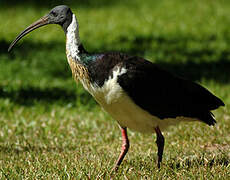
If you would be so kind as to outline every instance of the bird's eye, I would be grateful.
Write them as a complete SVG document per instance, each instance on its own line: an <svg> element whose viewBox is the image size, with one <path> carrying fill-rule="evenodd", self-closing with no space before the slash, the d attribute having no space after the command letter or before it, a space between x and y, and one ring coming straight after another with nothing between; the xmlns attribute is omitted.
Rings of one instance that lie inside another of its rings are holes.
<svg viewBox="0 0 230 180"><path fill-rule="evenodd" d="M58 14L56 12L52 11L51 14L55 17L57 17Z"/></svg>

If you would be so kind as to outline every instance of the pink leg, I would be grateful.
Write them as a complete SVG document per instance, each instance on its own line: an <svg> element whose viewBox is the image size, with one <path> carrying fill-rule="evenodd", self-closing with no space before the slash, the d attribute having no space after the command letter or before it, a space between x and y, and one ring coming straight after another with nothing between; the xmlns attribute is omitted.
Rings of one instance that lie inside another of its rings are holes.
<svg viewBox="0 0 230 180"><path fill-rule="evenodd" d="M157 165L159 169L160 167L160 165L162 161L162 157L164 148L164 137L161 132L158 126L157 128L156 126L155 131L157 135L156 143L158 148L158 163Z"/></svg>
<svg viewBox="0 0 230 180"><path fill-rule="evenodd" d="M123 140L122 145L121 152L118 159L117 160L115 165L113 169L115 171L117 171L118 168L125 156L128 151L129 147L129 141L127 133L127 128L122 128L121 126L122 138L122 142Z"/></svg>

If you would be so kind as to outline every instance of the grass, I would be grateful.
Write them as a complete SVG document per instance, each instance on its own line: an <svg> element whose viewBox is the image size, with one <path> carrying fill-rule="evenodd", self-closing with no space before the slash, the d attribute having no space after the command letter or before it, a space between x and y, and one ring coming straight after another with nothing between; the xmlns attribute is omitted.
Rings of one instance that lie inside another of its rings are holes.
<svg viewBox="0 0 230 180"><path fill-rule="evenodd" d="M98 107L90 95L84 91L80 84L76 85L72 79L65 55L65 40L62 30L56 26L47 26L32 33L18 44L11 53L7 53L7 48L16 35L28 25L42 16L58 3L63 4L63 1L52 1L42 4L34 0L20 4L16 1L4 2L0 8L0 18L5 20L0 29L0 149L0 179L107 179L111 177L117 179L230 179L230 173L230 140L229 136L230 126L230 113L229 109L230 101L230 51L229 46L230 40L229 19L230 2L223 0L218 1L202 0L184 1L180 0L166 1L124 1L80 1L68 2L77 15L80 26L81 39L87 49L92 52L115 50L145 57L160 65L169 71L188 78L200 83L225 101L226 107L214 111L218 124L213 128L201 123L194 123L182 124L172 127L164 133L166 140L162 169L157 171L156 162L156 154L155 135L144 134L128 131L131 145L130 150L117 174L109 174L120 151L121 139L120 130L113 119Z"/></svg>

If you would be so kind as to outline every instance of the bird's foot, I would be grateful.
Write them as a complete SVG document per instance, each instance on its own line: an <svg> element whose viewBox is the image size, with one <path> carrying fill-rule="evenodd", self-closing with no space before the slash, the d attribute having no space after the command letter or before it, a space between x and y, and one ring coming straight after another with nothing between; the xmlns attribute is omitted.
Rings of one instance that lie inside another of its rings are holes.
<svg viewBox="0 0 230 180"><path fill-rule="evenodd" d="M119 167L120 166L116 164L113 168L111 172L113 173L114 171L116 173L118 171Z"/></svg>
<svg viewBox="0 0 230 180"><path fill-rule="evenodd" d="M158 161L157 166L160 171L161 164L162 163Z"/></svg>

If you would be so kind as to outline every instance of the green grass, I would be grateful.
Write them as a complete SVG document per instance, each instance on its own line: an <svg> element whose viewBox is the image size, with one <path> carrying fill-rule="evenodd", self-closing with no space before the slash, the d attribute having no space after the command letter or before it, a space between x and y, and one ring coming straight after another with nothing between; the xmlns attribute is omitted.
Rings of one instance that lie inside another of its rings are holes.
<svg viewBox="0 0 230 180"><path fill-rule="evenodd" d="M86 1L82 3L78 0L74 2L67 1L77 16L80 24L80 37L88 51L94 52L115 50L144 57L160 65L167 70L200 83L225 101L226 107L214 111L218 124L213 128L201 123L194 123L182 124L170 128L164 134L166 142L162 168L158 170L156 164L157 157L156 152L155 135L145 134L129 131L129 135L131 146L130 150L117 174L109 174L120 151L121 137L119 128L111 117L100 109L90 95L86 93L80 84L76 84L72 79L65 55L65 37L60 27L54 25L42 28L32 33L19 42L10 54L6 52L10 43L20 31L49 11L54 6L63 1L52 1L42 4L34 0L21 4L17 1L5 2L0 7L0 18L2 22L0 30L0 179L107 179L111 177L117 179L230 179L230 140L229 136L230 128L230 69L230 28L230 2L224 0L216 1L204 0L200 1L196 0L186 1L179 0L167 1L140 1L136 0L112 1Z"/></svg>

